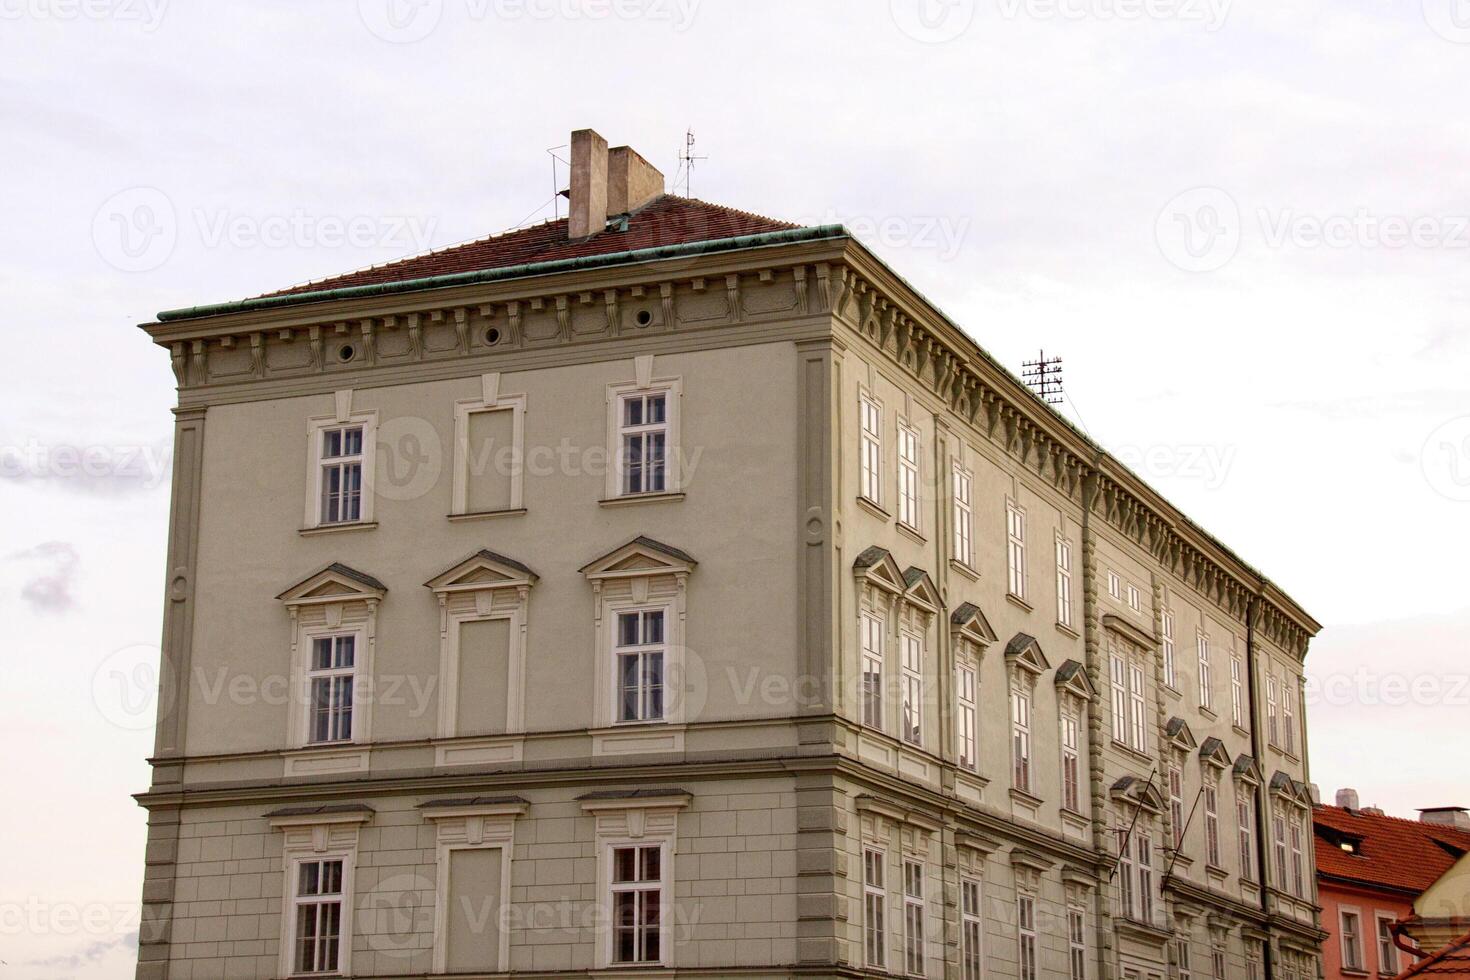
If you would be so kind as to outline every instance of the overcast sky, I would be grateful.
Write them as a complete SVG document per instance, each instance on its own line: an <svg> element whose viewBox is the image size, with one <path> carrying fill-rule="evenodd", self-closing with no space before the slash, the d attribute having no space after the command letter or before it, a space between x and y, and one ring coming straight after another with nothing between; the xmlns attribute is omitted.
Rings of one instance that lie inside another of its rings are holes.
<svg viewBox="0 0 1470 980"><path fill-rule="evenodd" d="M1470 706L1466 548L1470 530L1469 168L1470 6L1459 0L776 0L255 0L0 0L0 133L5 143L0 278L5 343L0 365L0 678L5 687L0 774L11 791L0 818L0 977L130 977L145 816L128 797L148 785L151 667L160 633L173 381L165 356L134 326L162 309L237 298L548 218L554 182L547 152L580 126L632 145L672 175L687 126L699 137L695 195L780 218L845 222L1012 370L1042 347L1066 357L1067 414L1327 624L1309 655L1311 772L1326 794L1346 784L1391 813L1470 801L1463 746Z"/></svg>

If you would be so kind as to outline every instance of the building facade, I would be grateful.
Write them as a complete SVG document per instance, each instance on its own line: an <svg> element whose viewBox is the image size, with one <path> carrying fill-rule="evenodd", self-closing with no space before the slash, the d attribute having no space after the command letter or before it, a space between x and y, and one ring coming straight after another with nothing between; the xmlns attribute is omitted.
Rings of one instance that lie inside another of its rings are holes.
<svg viewBox="0 0 1470 980"><path fill-rule="evenodd" d="M1312 978L1321 970L1301 688L1303 656L1319 625L1293 601L1049 409L840 226L798 227L663 193L661 174L586 130L573 135L571 218L252 301L166 313L144 328L170 353L179 386L159 723L151 787L139 977L679 974L712 977Z"/></svg>

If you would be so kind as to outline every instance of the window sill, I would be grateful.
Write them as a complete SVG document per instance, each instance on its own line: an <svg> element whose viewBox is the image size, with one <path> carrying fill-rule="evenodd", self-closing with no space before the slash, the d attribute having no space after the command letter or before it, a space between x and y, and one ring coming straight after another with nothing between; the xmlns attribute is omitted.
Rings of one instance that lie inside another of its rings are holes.
<svg viewBox="0 0 1470 980"><path fill-rule="evenodd" d="M1073 639L1080 639L1081 635L1073 628L1065 624L1059 622L1055 624L1056 630Z"/></svg>
<svg viewBox="0 0 1470 980"><path fill-rule="evenodd" d="M897 530L905 536L921 545L927 545L927 540L918 529L899 520L896 524Z"/></svg>
<svg viewBox="0 0 1470 980"><path fill-rule="evenodd" d="M949 565L952 570L973 581L978 581L980 577L979 573L972 567L966 563L956 559L951 559Z"/></svg>
<svg viewBox="0 0 1470 980"><path fill-rule="evenodd" d="M601 507L620 507L663 502L675 502L684 500L686 495L681 491L671 492L650 493L642 494L632 494L598 500Z"/></svg>
<svg viewBox="0 0 1470 980"><path fill-rule="evenodd" d="M1034 611L1033 607L1023 598L1011 592L1006 592L1006 600L1029 613Z"/></svg>
<svg viewBox="0 0 1470 980"><path fill-rule="evenodd" d="M372 530L378 528L378 522L356 522L318 525L313 527L301 528L298 532L300 536L316 536L325 534Z"/></svg>
<svg viewBox="0 0 1470 980"><path fill-rule="evenodd" d="M1023 789L1012 787L1009 791L1010 798L1015 802L1019 803L1032 809L1038 809L1043 805L1044 801L1040 798Z"/></svg>
<svg viewBox="0 0 1470 980"><path fill-rule="evenodd" d="M1145 753L1115 739L1110 738L1109 743L1113 749L1141 763L1145 763L1151 765L1157 765L1157 760Z"/></svg>
<svg viewBox="0 0 1470 980"><path fill-rule="evenodd" d="M856 501L860 508L867 511L873 516L886 523L892 520L892 515L882 508L879 504L864 496L857 496Z"/></svg>
<svg viewBox="0 0 1470 980"><path fill-rule="evenodd" d="M1232 728L1235 733L1244 738L1249 738L1250 733L1247 729L1239 725L1232 724Z"/></svg>
<svg viewBox="0 0 1470 980"><path fill-rule="evenodd" d="M1207 718L1212 721L1218 720L1218 716L1212 708L1204 705L1199 705L1197 710Z"/></svg>
<svg viewBox="0 0 1470 980"><path fill-rule="evenodd" d="M1228 879L1229 875L1227 870L1216 865L1206 864L1206 872L1209 877L1217 881L1222 882Z"/></svg>
<svg viewBox="0 0 1470 980"><path fill-rule="evenodd" d="M1179 689L1166 683L1162 689L1165 694L1176 700L1182 700L1182 694Z"/></svg>
<svg viewBox="0 0 1470 980"><path fill-rule="evenodd" d="M522 516L528 513L527 509L523 507L488 511L460 513L447 515L449 522L460 523L501 518L505 517Z"/></svg>

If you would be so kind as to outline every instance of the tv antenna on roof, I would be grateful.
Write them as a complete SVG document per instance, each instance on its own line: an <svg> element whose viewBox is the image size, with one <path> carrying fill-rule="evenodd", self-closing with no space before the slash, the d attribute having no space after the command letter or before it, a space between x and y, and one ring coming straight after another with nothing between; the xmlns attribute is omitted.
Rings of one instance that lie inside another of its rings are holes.
<svg viewBox="0 0 1470 980"><path fill-rule="evenodd" d="M696 138L691 127L686 133L685 144L679 158L685 182L685 197L692 197L692 176L696 161L707 160L708 156L695 155ZM677 176L675 182L677 187Z"/></svg>
<svg viewBox="0 0 1470 980"><path fill-rule="evenodd" d="M1037 359L1023 362L1023 380L1037 395L1049 404L1061 404L1064 398L1062 371L1062 358L1059 356L1048 358L1041 349Z"/></svg>

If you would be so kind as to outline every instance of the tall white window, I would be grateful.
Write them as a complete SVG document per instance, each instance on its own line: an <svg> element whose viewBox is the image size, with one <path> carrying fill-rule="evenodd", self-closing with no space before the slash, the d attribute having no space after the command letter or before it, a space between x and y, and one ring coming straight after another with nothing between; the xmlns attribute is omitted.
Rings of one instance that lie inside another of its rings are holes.
<svg viewBox="0 0 1470 980"><path fill-rule="evenodd" d="M292 960L294 972L300 974L331 973L337 972L341 955L344 891L344 861L339 859L301 861L297 864L295 876L293 954Z"/></svg>
<svg viewBox="0 0 1470 980"><path fill-rule="evenodd" d="M862 669L862 721L865 726L879 730L883 729L883 705L884 625L883 620L865 613L862 619L863 632Z"/></svg>
<svg viewBox="0 0 1470 980"><path fill-rule="evenodd" d="M1130 608L1137 612L1141 609L1141 595L1139 590L1130 583L1127 587L1127 602Z"/></svg>
<svg viewBox="0 0 1470 980"><path fill-rule="evenodd" d="M1254 828L1254 815L1253 794L1248 790L1237 799L1237 818L1239 842L1241 876L1246 879L1255 879Z"/></svg>
<svg viewBox="0 0 1470 980"><path fill-rule="evenodd" d="M1396 975L1401 970L1399 952L1394 942L1391 928L1396 916L1392 914L1378 913L1376 919L1378 954L1378 969L1381 974Z"/></svg>
<svg viewBox="0 0 1470 980"><path fill-rule="evenodd" d="M981 908L981 884L977 879L961 879L962 945L962 980L981 980L982 974L983 939L983 920Z"/></svg>
<svg viewBox="0 0 1470 980"><path fill-rule="evenodd" d="M1013 786L1024 792L1031 792L1031 697L1023 683L1014 686L1011 695L1013 764Z"/></svg>
<svg viewBox="0 0 1470 980"><path fill-rule="evenodd" d="M621 964L662 962L662 940L663 858L662 845L614 847L611 852L613 866L611 879L613 963Z"/></svg>
<svg viewBox="0 0 1470 980"><path fill-rule="evenodd" d="M1178 688L1175 658L1174 631L1174 613L1170 610L1164 610L1162 614L1162 637L1164 677L1166 685L1173 689Z"/></svg>
<svg viewBox="0 0 1470 980"><path fill-rule="evenodd" d="M957 714L956 719L956 746L959 766L974 771L978 766L977 741L977 717L978 713L977 690L977 676L975 666L962 664L956 667Z"/></svg>
<svg viewBox="0 0 1470 980"><path fill-rule="evenodd" d="M359 424L321 429L320 472L319 476L320 498L319 522L323 524L352 523L362 520L364 449L364 426Z"/></svg>
<svg viewBox="0 0 1470 980"><path fill-rule="evenodd" d="M1130 735L1129 744L1138 751L1147 752L1147 734L1145 688L1145 671L1137 656L1130 658L1129 673L1129 703Z"/></svg>
<svg viewBox="0 0 1470 980"><path fill-rule="evenodd" d="M663 609L624 611L618 614L616 641L614 652L617 667L618 699L617 721L622 722L641 722L658 721L664 719L664 693L665 613Z"/></svg>
<svg viewBox="0 0 1470 980"><path fill-rule="evenodd" d="M1238 727L1244 728L1243 665L1239 656L1232 656L1230 664L1231 680L1231 698L1232 720L1233 724Z"/></svg>
<svg viewBox="0 0 1470 980"><path fill-rule="evenodd" d="M1080 812L1080 755L1079 751L1080 731L1080 722L1076 713L1064 707L1061 712L1060 728L1061 752L1062 806L1074 812Z"/></svg>
<svg viewBox="0 0 1470 980"><path fill-rule="evenodd" d="M898 521L908 527L916 530L920 529L920 439L917 430L901 424L898 429Z"/></svg>
<svg viewBox="0 0 1470 980"><path fill-rule="evenodd" d="M908 974L914 976L923 976L925 971L924 942L924 923L923 864L916 862L904 861L904 931L905 969Z"/></svg>
<svg viewBox="0 0 1470 980"><path fill-rule="evenodd" d="M1272 820L1273 850L1275 857L1277 879L1276 883L1282 890L1286 890L1288 881L1287 864L1287 851L1285 821L1281 814L1276 814Z"/></svg>
<svg viewBox="0 0 1470 980"><path fill-rule="evenodd" d="M1184 831L1183 776L1182 768L1172 763L1168 770L1168 781L1170 820L1174 835L1174 845L1176 849L1182 848Z"/></svg>
<svg viewBox="0 0 1470 980"><path fill-rule="evenodd" d="M1118 839L1119 857L1116 876L1118 881L1120 910L1123 917L1130 918L1135 916L1136 885L1134 853L1126 830L1117 830Z"/></svg>
<svg viewBox="0 0 1470 980"><path fill-rule="evenodd" d="M1204 820L1206 835L1206 854L1208 865L1221 867L1219 829L1218 792L1215 786L1206 784L1203 791L1204 803Z"/></svg>
<svg viewBox="0 0 1470 980"><path fill-rule="evenodd" d="M1179 980L1192 980L1192 973L1190 961L1190 946L1187 938L1182 938L1177 941L1177 956Z"/></svg>
<svg viewBox="0 0 1470 980"><path fill-rule="evenodd" d="M1283 744L1286 752L1294 755L1296 750L1296 729L1295 714L1296 686L1294 680L1288 676L1283 680L1282 695Z"/></svg>
<svg viewBox="0 0 1470 980"><path fill-rule="evenodd" d="M1227 959L1225 949L1217 947L1212 950L1212 973L1215 980L1226 980L1227 976Z"/></svg>
<svg viewBox="0 0 1470 980"><path fill-rule="evenodd" d="M1085 914L1081 908L1069 907L1067 913L1070 980L1086 980L1086 963L1087 959L1085 921Z"/></svg>
<svg viewBox="0 0 1470 980"><path fill-rule="evenodd" d="M1010 593L1018 598L1024 599L1026 595L1026 579L1025 512L1009 500L1006 507L1007 521L1007 548L1008 588Z"/></svg>
<svg viewBox="0 0 1470 980"><path fill-rule="evenodd" d="M1201 632L1197 635L1198 657L1198 669L1199 701L1201 706L1208 709L1213 707L1210 642L1208 636Z"/></svg>
<svg viewBox="0 0 1470 980"><path fill-rule="evenodd" d="M1073 622L1072 599L1072 560L1070 543L1059 535L1056 540L1057 606L1057 622L1064 626L1071 627Z"/></svg>
<svg viewBox="0 0 1470 980"><path fill-rule="evenodd" d="M953 470L952 483L953 513L953 558L966 566L974 566L973 538L973 513L972 490L973 483L971 475L957 465Z"/></svg>
<svg viewBox="0 0 1470 980"><path fill-rule="evenodd" d="M884 856L883 851L869 848L864 851L864 936L865 960L868 967L881 970L886 968L886 935L885 916L887 899L884 872Z"/></svg>
<svg viewBox="0 0 1470 980"><path fill-rule="evenodd" d="M1303 832L1302 821L1298 818L1293 818L1290 824L1289 833L1290 839L1293 894L1299 898L1307 898L1305 874L1305 859L1303 847Z"/></svg>
<svg viewBox="0 0 1470 980"><path fill-rule="evenodd" d="M628 495L665 492L668 488L667 475L667 453L669 442L668 391L652 392L639 392L621 395L619 402L619 462L622 475L622 493Z"/></svg>
<svg viewBox="0 0 1470 980"><path fill-rule="evenodd" d="M1116 572L1109 570L1107 576L1108 591L1110 596L1115 599L1122 599L1122 581L1120 577Z"/></svg>
<svg viewBox="0 0 1470 980"><path fill-rule="evenodd" d="M1140 656L1114 644L1110 651L1110 685L1113 739L1119 743L1140 752L1147 752L1146 672Z"/></svg>
<svg viewBox="0 0 1470 980"><path fill-rule="evenodd" d="M882 409L878 402L864 395L860 402L861 443L860 448L860 494L875 504L882 504Z"/></svg>
<svg viewBox="0 0 1470 980"><path fill-rule="evenodd" d="M1127 665L1125 657L1121 651L1115 648L1110 655L1110 669L1112 732L1114 740L1127 745L1128 735L1127 713L1128 697L1127 686L1128 682Z"/></svg>
<svg viewBox="0 0 1470 980"><path fill-rule="evenodd" d="M308 676L311 696L309 730L309 741L313 743L350 742L354 733L352 728L356 661L356 634L314 637L312 644L312 661Z"/></svg>
<svg viewBox="0 0 1470 980"><path fill-rule="evenodd" d="M1275 677L1268 674L1267 679L1267 704L1268 736L1269 744L1273 746L1279 745L1278 701L1278 689Z"/></svg>
<svg viewBox="0 0 1470 980"><path fill-rule="evenodd" d="M1019 895L1017 901L1018 944L1019 980L1037 980L1037 940L1035 906L1035 898L1028 895Z"/></svg>
<svg viewBox="0 0 1470 980"><path fill-rule="evenodd" d="M1135 840L1137 854L1138 874L1138 919L1151 924L1154 920L1154 878L1152 840L1148 833L1139 833Z"/></svg>
<svg viewBox="0 0 1470 980"><path fill-rule="evenodd" d="M1351 970L1364 970L1361 924L1359 913L1345 910L1340 912L1340 930L1343 968Z"/></svg>
<svg viewBox="0 0 1470 980"><path fill-rule="evenodd" d="M900 638L902 651L902 726L901 735L904 741L917 745L922 745L923 697L923 643L921 638L909 633L903 633Z"/></svg>

